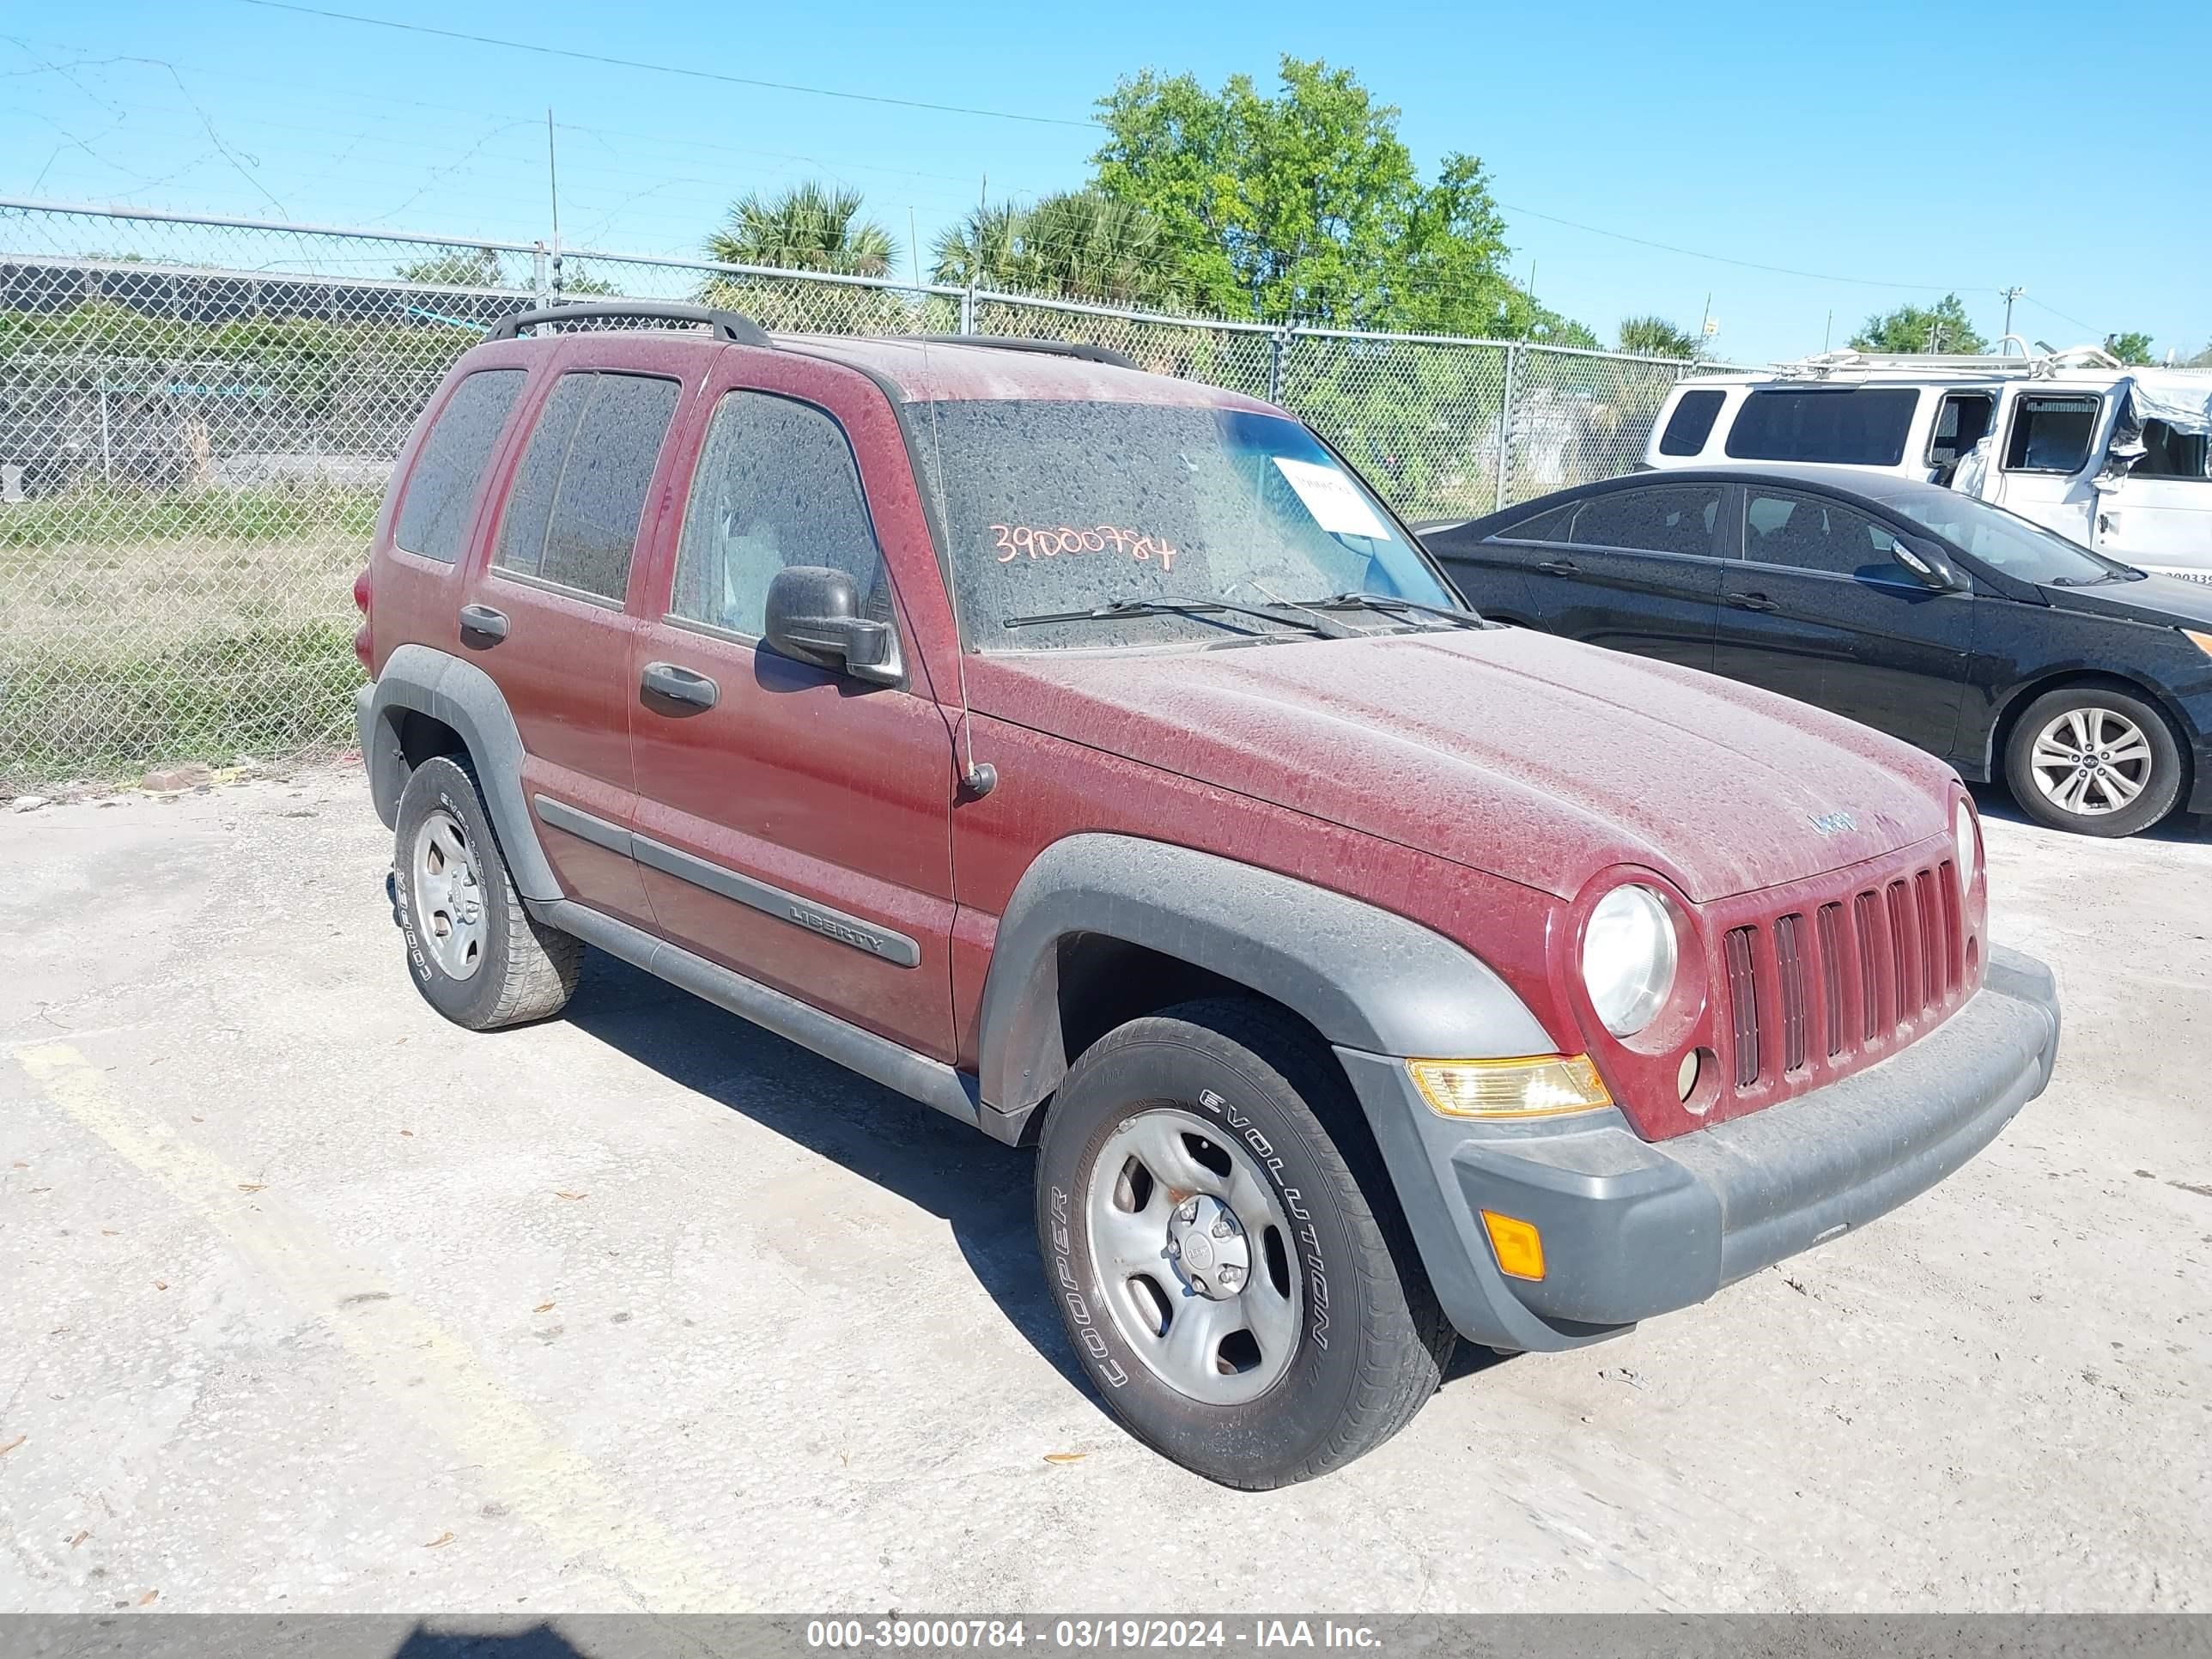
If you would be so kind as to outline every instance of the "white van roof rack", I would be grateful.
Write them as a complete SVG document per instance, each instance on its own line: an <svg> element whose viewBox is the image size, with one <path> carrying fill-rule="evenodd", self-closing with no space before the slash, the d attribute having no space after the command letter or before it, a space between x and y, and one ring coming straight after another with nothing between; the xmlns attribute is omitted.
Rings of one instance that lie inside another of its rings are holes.
<svg viewBox="0 0 2212 1659"><path fill-rule="evenodd" d="M2126 366L2100 346L2082 344L2056 350L2040 341L2033 347L2021 337L2008 334L1999 342L1999 352L1982 355L1863 352L1850 349L1827 351L1772 367L1775 378L1799 380L1856 379L1876 374L1905 378L1985 377L1991 376L2042 378L2065 368L2119 371Z"/></svg>

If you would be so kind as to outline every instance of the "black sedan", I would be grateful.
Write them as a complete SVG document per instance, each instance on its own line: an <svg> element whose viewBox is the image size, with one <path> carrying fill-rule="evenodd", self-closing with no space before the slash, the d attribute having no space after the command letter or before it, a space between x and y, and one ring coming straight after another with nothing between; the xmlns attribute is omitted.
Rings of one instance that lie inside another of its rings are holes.
<svg viewBox="0 0 2212 1659"><path fill-rule="evenodd" d="M1492 617L1718 673L1836 711L1947 758L1970 781L2005 781L2027 814L2051 826L2109 837L2136 834L2177 808L2212 812L2212 586L2148 574L2091 552L2012 514L1930 483L1838 468L1740 466L1641 473L1561 491L1481 519L1421 526L1419 535L1480 610Z"/></svg>

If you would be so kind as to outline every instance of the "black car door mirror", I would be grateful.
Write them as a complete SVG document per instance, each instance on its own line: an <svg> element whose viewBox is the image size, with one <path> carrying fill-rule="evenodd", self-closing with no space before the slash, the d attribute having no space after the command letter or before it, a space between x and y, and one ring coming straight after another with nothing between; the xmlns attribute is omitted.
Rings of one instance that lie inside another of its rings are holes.
<svg viewBox="0 0 2212 1659"><path fill-rule="evenodd" d="M1917 537L1897 538L1894 552L1896 561L1926 586L1938 591L1959 591L1967 586L1942 548L1931 541Z"/></svg>
<svg viewBox="0 0 2212 1659"><path fill-rule="evenodd" d="M791 567L781 570L773 578L766 597L764 635L768 645L781 654L875 684L898 684L903 678L896 630L889 622L862 616L855 582L847 573L824 567Z"/></svg>

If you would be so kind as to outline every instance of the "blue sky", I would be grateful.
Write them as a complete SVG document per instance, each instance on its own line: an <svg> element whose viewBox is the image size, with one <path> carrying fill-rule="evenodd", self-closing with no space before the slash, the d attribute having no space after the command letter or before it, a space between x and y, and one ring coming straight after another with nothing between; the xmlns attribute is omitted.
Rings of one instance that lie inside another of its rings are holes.
<svg viewBox="0 0 2212 1659"><path fill-rule="evenodd" d="M2023 285L2015 331L2059 346L2134 327L2186 355L2212 342L2212 98L2184 79L2212 58L2212 6L2115 22L2109 53L2087 8L2027 0L2013 7L1579 4L1222 7L1127 0L1109 7L700 4L493 6L478 0L313 0L324 9L775 82L1053 118L1020 122L722 83L404 33L232 0L0 9L0 193L528 240L546 233L544 110L558 122L563 235L570 244L691 254L735 194L817 176L851 183L902 244L928 240L979 198L1031 195L1081 182L1097 131L1080 125L1117 76L1146 65L1216 83L1241 70L1267 83L1283 51L1348 66L1402 114L1401 131L1425 172L1453 149L1480 155L1505 210L1516 276L1608 339L1622 315L1655 311L1694 329L1710 299L1721 355L1754 361L1838 345L1868 313L1956 289L1986 333L1999 331L2003 285Z"/></svg>

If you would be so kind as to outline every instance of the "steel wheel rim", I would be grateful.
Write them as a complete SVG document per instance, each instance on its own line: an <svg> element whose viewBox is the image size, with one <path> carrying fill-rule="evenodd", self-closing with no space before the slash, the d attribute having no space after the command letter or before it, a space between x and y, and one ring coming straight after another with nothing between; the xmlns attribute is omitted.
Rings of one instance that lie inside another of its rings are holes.
<svg viewBox="0 0 2212 1659"><path fill-rule="evenodd" d="M410 881L414 892L417 935L444 975L456 981L470 979L480 966L483 952L485 903L479 869L465 830L455 817L442 810L434 810L416 834L410 862Z"/></svg>
<svg viewBox="0 0 2212 1659"><path fill-rule="evenodd" d="M1203 1403L1233 1407L1256 1399L1287 1374L1303 1330L1303 1294L1298 1249L1281 1205L1254 1157L1198 1115L1177 1106L1145 1108L1125 1120L1098 1151L1086 1185L1085 1221L1091 1255L1115 1330L1148 1370L1172 1389Z"/></svg>
<svg viewBox="0 0 2212 1659"><path fill-rule="evenodd" d="M2055 717L2037 733L2031 749L2029 772L2040 795L2061 811L2075 816L2099 817L2122 811L2136 803L2151 781L2156 762L2147 735L2137 722L2115 710L2094 706L2069 710Z"/></svg>

